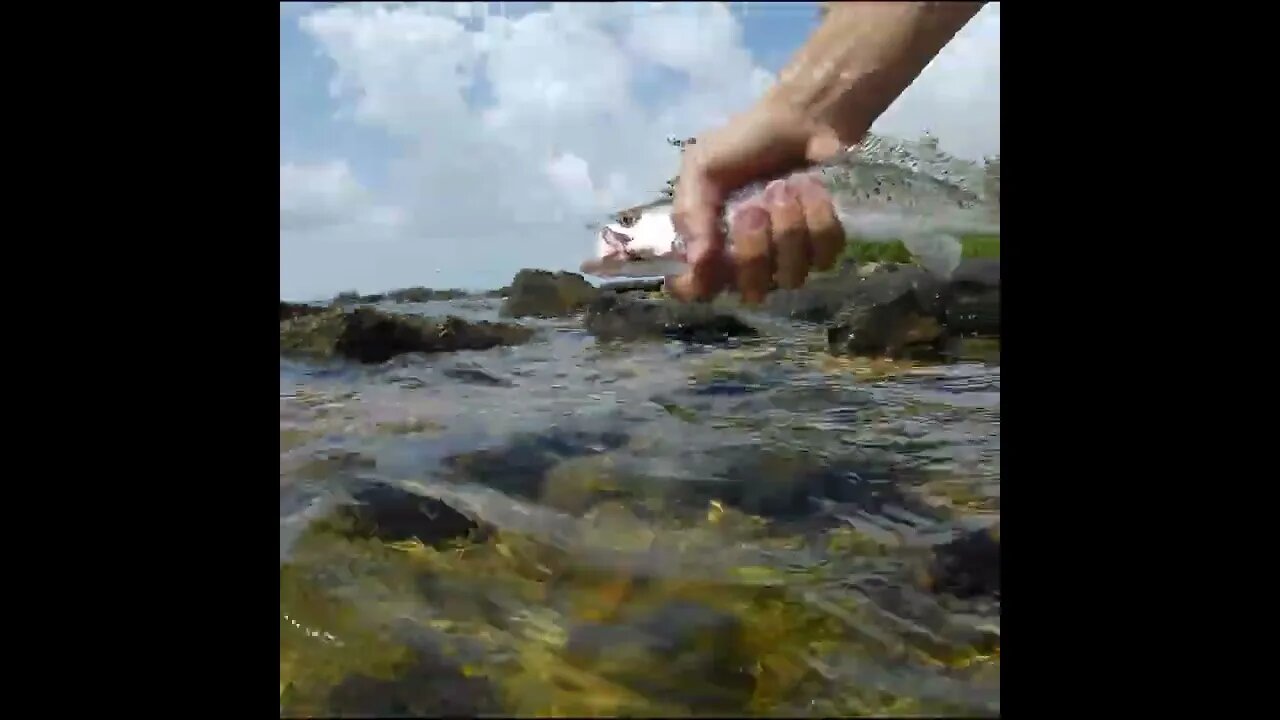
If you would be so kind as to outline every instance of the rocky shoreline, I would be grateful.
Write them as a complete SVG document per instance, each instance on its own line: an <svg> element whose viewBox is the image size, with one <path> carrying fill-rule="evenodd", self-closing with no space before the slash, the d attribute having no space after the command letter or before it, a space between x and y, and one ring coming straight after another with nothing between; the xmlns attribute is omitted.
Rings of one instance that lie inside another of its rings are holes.
<svg viewBox="0 0 1280 720"><path fill-rule="evenodd" d="M508 287L479 295L504 298L498 315L509 320L582 316L584 328L599 339L620 340L660 338L711 344L759 334L743 311L826 325L828 349L834 355L943 360L954 354L957 343L966 338L1000 338L1000 266L998 257L964 260L950 279L941 280L912 265L889 263L844 266L836 272L815 277L800 289L774 291L760 307L745 308L727 295L711 303L683 303L664 294L661 280L620 281L597 287L576 273L526 269L518 272ZM515 322L474 322L451 316L437 319L392 313L367 305L379 302L399 303L475 297L461 291L412 288L376 295L341 294L327 306L280 302L281 352L380 363L400 354L445 352L521 344L532 337L534 331Z"/></svg>

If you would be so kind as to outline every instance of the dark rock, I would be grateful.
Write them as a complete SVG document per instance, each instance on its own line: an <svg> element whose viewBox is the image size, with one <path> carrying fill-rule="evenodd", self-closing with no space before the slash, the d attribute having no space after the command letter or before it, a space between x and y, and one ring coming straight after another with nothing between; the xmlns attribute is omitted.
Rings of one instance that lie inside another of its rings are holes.
<svg viewBox="0 0 1280 720"><path fill-rule="evenodd" d="M525 269L518 272L512 282L509 293L500 310L500 315L504 317L522 317L531 316L548 318L571 315L585 308L600 292L581 275L567 272L551 272L543 270Z"/></svg>
<svg viewBox="0 0 1280 720"><path fill-rule="evenodd" d="M603 292L658 292L663 290L665 283L663 278L653 279L623 280L605 283L601 285L599 289Z"/></svg>
<svg viewBox="0 0 1280 720"><path fill-rule="evenodd" d="M1000 594L1000 576L1001 572L999 528L998 523L993 527L967 533L934 549L934 555L925 585L934 592L950 594L962 599Z"/></svg>
<svg viewBox="0 0 1280 720"><path fill-rule="evenodd" d="M349 676L329 692L327 711L337 717L470 717L502 714L497 691L484 678L468 676L439 652L429 652L415 648L405 666L391 680L360 675Z"/></svg>
<svg viewBox="0 0 1280 720"><path fill-rule="evenodd" d="M354 291L345 291L337 294L330 303L333 305L346 305L361 303L361 298L360 294Z"/></svg>
<svg viewBox="0 0 1280 720"><path fill-rule="evenodd" d="M542 433L516 436L503 446L451 456L444 460L445 467L449 469L455 479L474 481L516 497L536 500L542 495L544 479L548 471L565 460L590 456L621 447L629 440L625 433L606 430L582 430L553 427Z"/></svg>
<svg viewBox="0 0 1280 720"><path fill-rule="evenodd" d="M717 309L706 303L685 303L673 300L653 300L608 293L600 296L588 306L585 321L586 329L599 338L612 339L664 338L703 343L723 342L729 338L755 336L757 331L732 314Z"/></svg>
<svg viewBox="0 0 1280 720"><path fill-rule="evenodd" d="M386 294L387 299L397 303L418 303L432 301L458 299L468 296L465 291L457 289L434 290L426 287L413 287L393 290Z"/></svg>
<svg viewBox="0 0 1280 720"><path fill-rule="evenodd" d="M771 314L809 322L825 322L831 320L855 293L859 279L855 272L851 270L837 274L816 276L808 280L804 286L794 289L779 289L770 293L763 304L762 309Z"/></svg>
<svg viewBox="0 0 1280 720"><path fill-rule="evenodd" d="M324 312L327 308L308 304L280 301L280 321L282 322L289 319L308 315L312 315Z"/></svg>
<svg viewBox="0 0 1280 720"><path fill-rule="evenodd" d="M451 316L441 319L389 314L372 308L351 309L331 308L324 312L293 318L282 323L280 330L281 352L327 357L338 356L366 363L380 363L398 355L417 352L432 353L462 350L482 350L500 346L521 344L534 334L527 328L511 324L467 321Z"/></svg>
<svg viewBox="0 0 1280 720"><path fill-rule="evenodd" d="M907 356L934 356L945 348L947 338L942 322L947 288L941 281L917 267L904 267L895 272L876 273L858 281L849 300L834 319L827 332L829 349L834 354Z"/></svg>
<svg viewBox="0 0 1280 720"><path fill-rule="evenodd" d="M362 296L361 295L360 302L372 304L383 301L387 296L383 294L375 293Z"/></svg>
<svg viewBox="0 0 1280 720"><path fill-rule="evenodd" d="M418 495L399 488L381 483L370 483L355 495L356 505L343 506L337 513L343 527L349 534L380 539L386 542L396 542L416 538L425 545L437 545L448 541L467 537L480 529L476 522L438 499Z"/></svg>
<svg viewBox="0 0 1280 720"><path fill-rule="evenodd" d="M635 612L613 624L582 624L571 629L565 651L566 659L646 695L659 696L698 711L743 711L755 688L744 646L742 623L736 616L705 605L688 601L672 601L646 612Z"/></svg>
<svg viewBox="0 0 1280 720"><path fill-rule="evenodd" d="M969 258L961 261L950 279L953 288L965 292L969 292L993 289L999 289L1001 284L1000 277L1000 258Z"/></svg>
<svg viewBox="0 0 1280 720"><path fill-rule="evenodd" d="M1000 258L974 258L963 261L952 276L944 316L944 323L950 332L963 335L996 336L1000 335Z"/></svg>
<svg viewBox="0 0 1280 720"><path fill-rule="evenodd" d="M912 514L928 520L938 520L937 512L898 489L907 485L919 471L909 463L889 453L859 452L843 457L830 458L808 453L733 446L711 454L713 459L724 463L723 470L713 471L707 480L687 483L686 491L711 493L722 502L751 514L782 522L793 520L811 521L819 512L835 515L849 510L879 516L887 507L904 508Z"/></svg>
<svg viewBox="0 0 1280 720"><path fill-rule="evenodd" d="M464 366L460 365L443 369L443 374L447 377L467 383L482 385L508 387L514 385L511 380L494 375L483 368L475 366Z"/></svg>

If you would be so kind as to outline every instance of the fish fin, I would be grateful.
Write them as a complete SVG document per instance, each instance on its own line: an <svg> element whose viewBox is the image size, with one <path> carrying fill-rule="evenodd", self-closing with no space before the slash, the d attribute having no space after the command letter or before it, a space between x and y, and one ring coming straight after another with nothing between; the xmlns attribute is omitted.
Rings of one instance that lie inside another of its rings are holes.
<svg viewBox="0 0 1280 720"><path fill-rule="evenodd" d="M960 263L962 256L962 246L960 241L952 235L937 233L906 236L902 240L904 246L915 258L920 266L930 273L943 279L949 279Z"/></svg>

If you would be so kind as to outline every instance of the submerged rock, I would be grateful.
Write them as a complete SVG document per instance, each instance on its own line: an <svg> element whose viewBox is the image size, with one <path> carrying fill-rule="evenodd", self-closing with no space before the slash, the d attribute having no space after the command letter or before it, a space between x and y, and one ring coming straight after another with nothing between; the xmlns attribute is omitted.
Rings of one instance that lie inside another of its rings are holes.
<svg viewBox="0 0 1280 720"><path fill-rule="evenodd" d="M623 446L628 440L628 436L622 432L605 429L581 429L553 426L543 432L517 435L501 446L446 457L443 463L455 480L477 482L516 497L536 500L544 493L544 479L550 470L566 460L594 456Z"/></svg>
<svg viewBox="0 0 1280 720"><path fill-rule="evenodd" d="M338 356L366 363L380 363L398 355L417 352L432 353L462 350L480 350L526 342L533 334L530 329L513 324L468 321L452 316L441 319L396 315L369 308L346 309L330 308L324 312L291 318L280 325L281 353L294 353L328 357Z"/></svg>
<svg viewBox="0 0 1280 720"><path fill-rule="evenodd" d="M438 651L430 652L415 648L394 678L385 679L358 674L346 678L329 693L327 710L338 717L474 717L478 715L502 714L496 689L484 678L468 676L456 663L447 659Z"/></svg>
<svg viewBox="0 0 1280 720"><path fill-rule="evenodd" d="M559 317L573 314L583 309L600 294L599 290L590 284L582 275L566 272L551 272L543 270L523 269L518 272L512 282L509 293L500 310L500 315L504 317Z"/></svg>
<svg viewBox="0 0 1280 720"><path fill-rule="evenodd" d="M904 267L894 272L880 272L859 280L853 287L850 298L833 320L827 332L829 351L838 355L933 356L946 348L947 334L942 321L945 308L946 284L917 267Z"/></svg>
<svg viewBox="0 0 1280 720"><path fill-rule="evenodd" d="M933 592L950 594L962 599L978 596L999 595L1001 570L999 528L998 523L992 527L967 533L934 549L933 559L924 584Z"/></svg>
<svg viewBox="0 0 1280 720"><path fill-rule="evenodd" d="M742 621L734 615L696 602L676 600L668 602L646 612L632 612L618 622L581 624L571 630L566 646L566 659L646 695L656 695L698 711L742 711L751 697L754 681L746 656Z"/></svg>
<svg viewBox="0 0 1280 720"><path fill-rule="evenodd" d="M591 303L587 310L585 324L588 331L600 338L611 339L665 338L704 343L723 342L729 338L755 336L757 331L734 315L704 303L686 303L673 300L660 300L637 298L607 292Z"/></svg>
<svg viewBox="0 0 1280 720"><path fill-rule="evenodd" d="M464 538L480 530L478 523L439 499L418 495L397 487L378 483L369 486L355 494L356 504L342 507L336 512L347 533L367 537L373 537L386 542L397 542L415 538L425 545L434 545L451 540Z"/></svg>

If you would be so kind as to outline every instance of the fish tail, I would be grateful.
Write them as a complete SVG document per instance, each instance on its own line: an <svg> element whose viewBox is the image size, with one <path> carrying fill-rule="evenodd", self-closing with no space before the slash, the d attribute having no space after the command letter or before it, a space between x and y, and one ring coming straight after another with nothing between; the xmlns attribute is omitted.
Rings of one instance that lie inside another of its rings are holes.
<svg viewBox="0 0 1280 720"><path fill-rule="evenodd" d="M951 235L940 233L928 234L910 235L902 239L903 244L914 257L919 265L928 272L943 279L949 279L961 262L962 256L962 245L960 240Z"/></svg>

